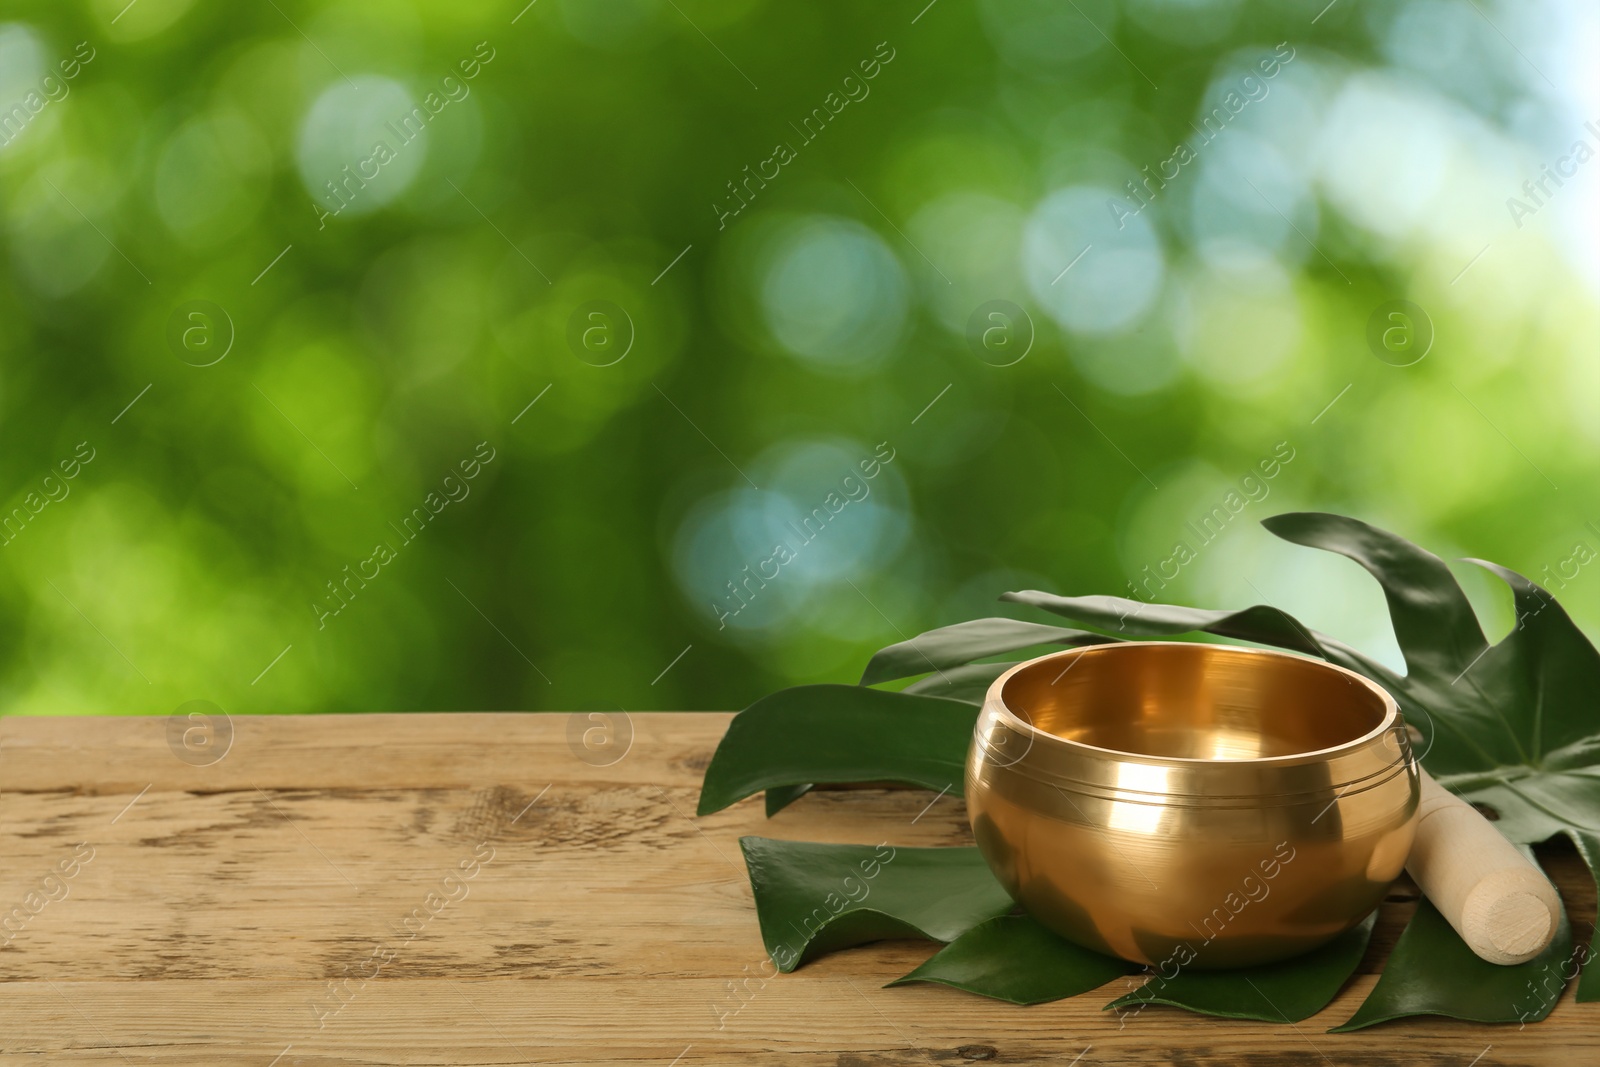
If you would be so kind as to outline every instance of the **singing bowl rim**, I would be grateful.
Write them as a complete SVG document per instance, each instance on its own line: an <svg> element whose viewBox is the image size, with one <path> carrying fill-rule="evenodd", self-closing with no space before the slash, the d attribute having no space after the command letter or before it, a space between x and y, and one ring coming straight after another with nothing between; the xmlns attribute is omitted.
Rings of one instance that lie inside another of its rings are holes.
<svg viewBox="0 0 1600 1067"><path fill-rule="evenodd" d="M1317 657L1285 651L1196 641L1145 641L1141 640L1082 646L1051 653L1016 664L994 680L987 691L982 709L991 709L1006 726L1030 738L1030 745L1041 743L1093 758L1176 767L1287 768L1328 761L1357 752L1390 731L1404 728L1399 703L1382 685L1352 670ZM1092 745L1055 734L1036 726L1019 716L1004 699L1005 688L1012 678L1025 671L1042 669L1042 665L1082 656L1113 655L1150 647L1172 647L1207 650L1204 654L1292 660L1354 684L1376 697L1384 709L1380 722L1365 733L1332 746L1285 755L1222 760L1202 757L1163 756ZM1395 763L1407 762L1404 745Z"/></svg>

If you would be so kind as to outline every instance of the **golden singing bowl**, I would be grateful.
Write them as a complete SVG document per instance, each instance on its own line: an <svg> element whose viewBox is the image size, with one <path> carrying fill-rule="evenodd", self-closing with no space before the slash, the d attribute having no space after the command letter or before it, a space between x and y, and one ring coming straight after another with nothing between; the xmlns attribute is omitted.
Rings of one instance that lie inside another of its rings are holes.
<svg viewBox="0 0 1600 1067"><path fill-rule="evenodd" d="M1382 687L1344 668L1298 655L1220 645L1168 642L1131 642L1074 649L1019 664L993 682L979 716L967 764L966 799L976 842L1005 889L1037 920L1081 946L1156 967L1228 968L1280 960L1313 949L1364 919L1405 865L1417 824L1419 779L1398 707Z"/></svg>

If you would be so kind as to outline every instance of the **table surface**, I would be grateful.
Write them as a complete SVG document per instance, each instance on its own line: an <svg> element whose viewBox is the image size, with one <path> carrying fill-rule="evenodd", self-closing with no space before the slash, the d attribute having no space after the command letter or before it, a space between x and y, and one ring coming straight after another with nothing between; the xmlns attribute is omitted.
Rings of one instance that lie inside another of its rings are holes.
<svg viewBox="0 0 1600 1067"><path fill-rule="evenodd" d="M730 717L722 713L634 714L631 748L611 766L591 766L569 738L591 725L582 715L476 714L236 717L229 749L186 747L163 718L0 719L0 910L14 917L0 935L0 1064L142 1064L277 1067L372 1064L872 1064L1050 1063L1092 1065L1479 1065L1600 1063L1600 1004L1574 1004L1570 987L1549 1021L1524 1028L1416 1018L1344 1036L1325 1033L1355 1010L1412 908L1416 890L1402 882L1389 897L1361 972L1328 1010L1294 1027L1217 1019L1154 1006L1125 1021L1100 1008L1128 985L1024 1009L935 986L880 988L933 952L931 943L891 942L851 949L763 983L763 950L737 839L746 834L820 841L940 846L970 843L961 798L895 790L816 792L769 821L757 797L711 817L693 818L701 775ZM1594 888L1573 852L1544 851L1582 937L1595 920Z"/></svg>

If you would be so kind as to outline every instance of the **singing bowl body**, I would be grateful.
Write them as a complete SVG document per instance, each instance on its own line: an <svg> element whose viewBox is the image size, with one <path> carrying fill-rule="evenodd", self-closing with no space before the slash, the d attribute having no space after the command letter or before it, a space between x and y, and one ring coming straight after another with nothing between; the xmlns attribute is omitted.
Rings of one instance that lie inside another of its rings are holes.
<svg viewBox="0 0 1600 1067"><path fill-rule="evenodd" d="M1285 959L1323 944L1367 916L1403 868L1416 830L1419 777L1398 707L1381 687L1353 672L1308 657L1228 646L1167 642L1128 642L1070 650L1017 665L994 682L979 715L964 784L976 844L1005 888L1038 921L1079 945L1161 969L1239 967Z"/></svg>

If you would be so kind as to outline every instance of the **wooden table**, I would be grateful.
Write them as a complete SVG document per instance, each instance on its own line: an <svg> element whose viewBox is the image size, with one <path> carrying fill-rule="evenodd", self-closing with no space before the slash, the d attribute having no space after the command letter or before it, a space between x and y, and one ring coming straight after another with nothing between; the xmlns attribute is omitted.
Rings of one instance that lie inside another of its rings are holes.
<svg viewBox="0 0 1600 1067"><path fill-rule="evenodd" d="M1573 1004L1570 989L1548 1022L1524 1028L1412 1019L1347 1036L1323 1032L1353 1012L1407 915L1414 889L1396 887L1362 973L1329 1010L1295 1027L1220 1020L1152 1007L1124 1024L1100 1008L1125 987L1026 1009L931 986L880 989L933 951L929 943L891 942L844 952L761 984L763 954L737 839L742 833L836 842L954 845L969 841L961 800L917 791L818 792L768 822L757 798L705 819L692 818L701 776L728 714L635 714L631 750L609 767L586 763L568 737L591 724L554 713L235 718L230 750L188 748L165 719L0 719L0 910L11 914L0 957L0 1064L294 1066L367 1064L874 1064L1051 1063L1267 1067L1278 1064L1451 1065L1600 1064L1600 1004ZM1593 889L1571 850L1552 850L1556 877L1584 937L1596 916Z"/></svg>

